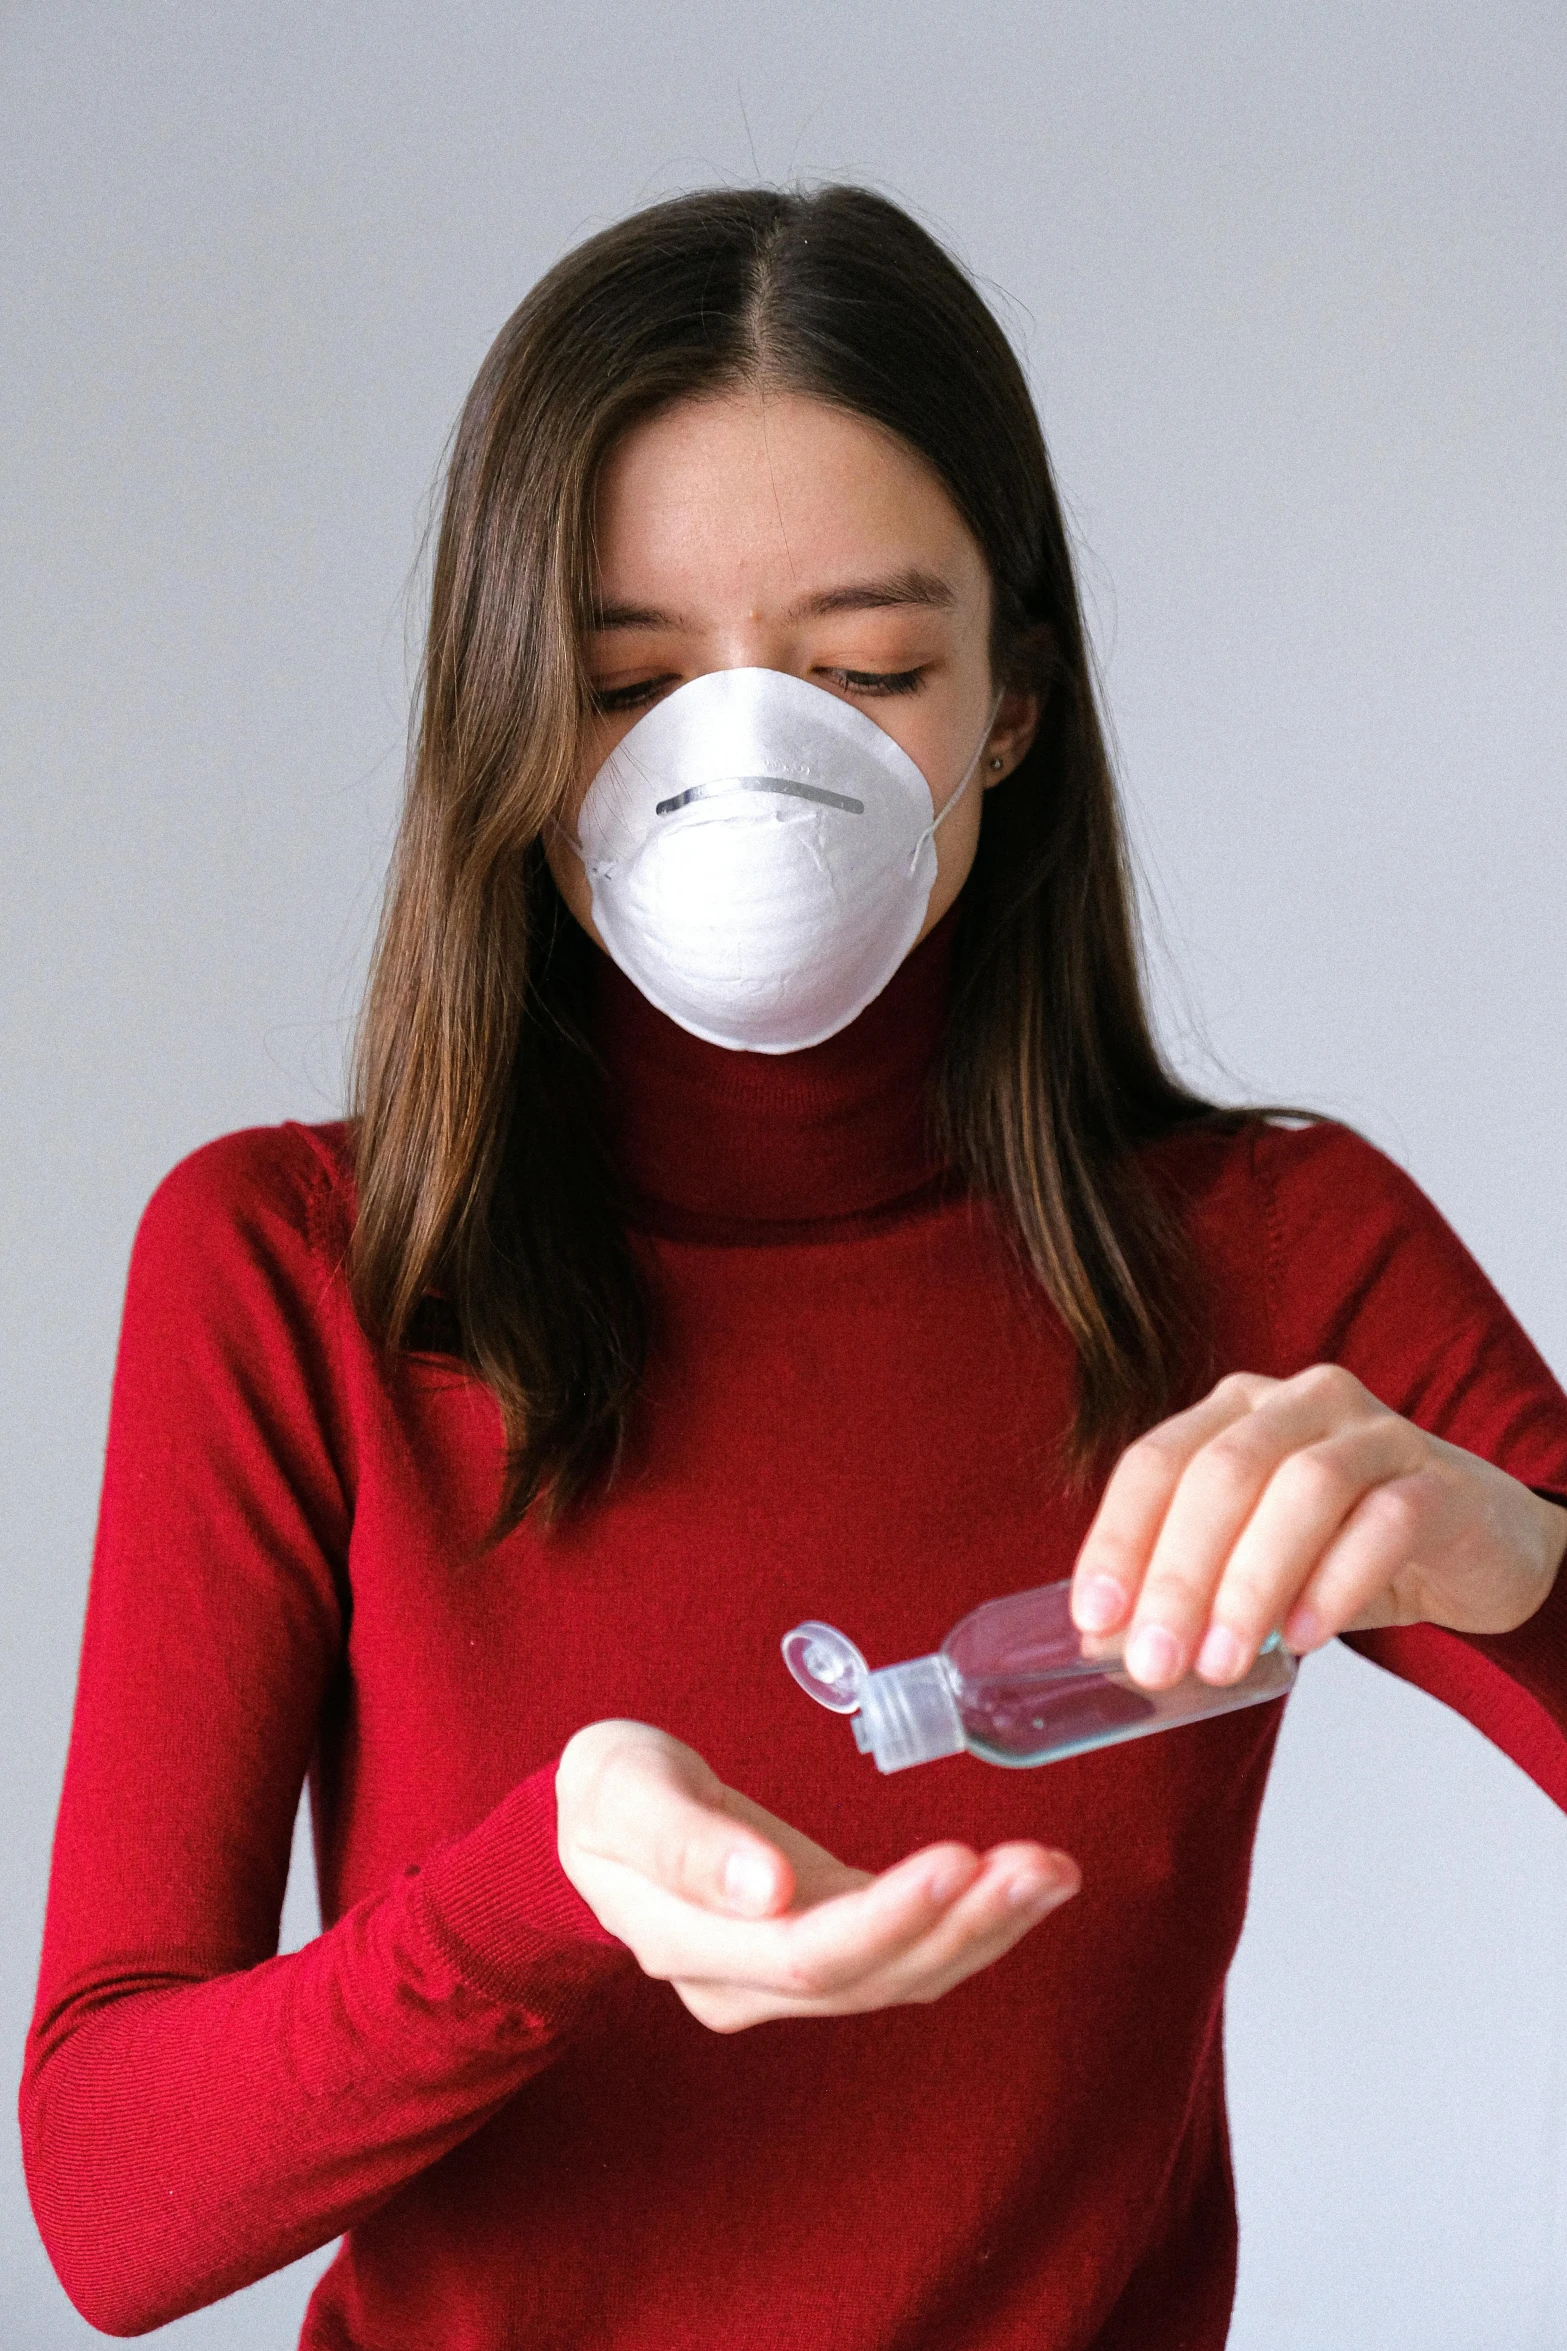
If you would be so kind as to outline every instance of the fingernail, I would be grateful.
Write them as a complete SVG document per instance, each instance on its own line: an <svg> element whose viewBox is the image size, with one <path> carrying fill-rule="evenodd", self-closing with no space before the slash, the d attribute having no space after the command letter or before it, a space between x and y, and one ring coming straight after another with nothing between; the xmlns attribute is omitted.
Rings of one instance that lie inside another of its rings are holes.
<svg viewBox="0 0 1567 2351"><path fill-rule="evenodd" d="M1319 1645L1325 1637L1321 1619L1311 1607L1300 1607L1290 1617L1283 1630L1283 1638L1287 1647L1299 1654L1304 1654Z"/></svg>
<svg viewBox="0 0 1567 2351"><path fill-rule="evenodd" d="M1053 1900L1059 1889L1059 1881L1052 1875L1041 1875L1036 1872L1027 1872L1014 1877L1008 1885L1007 1900L1014 1908L1044 1908Z"/></svg>
<svg viewBox="0 0 1567 2351"><path fill-rule="evenodd" d="M1118 1619L1124 1607L1125 1595L1119 1585L1106 1577L1095 1577L1089 1581L1078 1596L1075 1611L1075 1619L1080 1629L1091 1632L1107 1631Z"/></svg>
<svg viewBox="0 0 1567 2351"><path fill-rule="evenodd" d="M1127 1669L1135 1679L1156 1687L1173 1679L1180 1661L1180 1650L1174 1635L1164 1626L1151 1623L1138 1628L1128 1644L1125 1659Z"/></svg>
<svg viewBox="0 0 1567 2351"><path fill-rule="evenodd" d="M945 1905L956 1896L964 1884L967 1876L972 1874L953 1864L948 1864L933 1871L926 1883L927 1896L935 1903Z"/></svg>
<svg viewBox="0 0 1567 2351"><path fill-rule="evenodd" d="M771 1901L775 1888L775 1876L772 1868L761 1856L748 1849L737 1849L731 1853L725 1865L723 1883L726 1898L738 1907L748 1910L762 1910Z"/></svg>
<svg viewBox="0 0 1567 2351"><path fill-rule="evenodd" d="M1215 1623L1210 1628L1202 1644L1197 1660L1197 1670L1207 1679L1222 1682L1236 1677L1240 1672L1243 1660L1243 1650L1237 1637L1229 1628Z"/></svg>

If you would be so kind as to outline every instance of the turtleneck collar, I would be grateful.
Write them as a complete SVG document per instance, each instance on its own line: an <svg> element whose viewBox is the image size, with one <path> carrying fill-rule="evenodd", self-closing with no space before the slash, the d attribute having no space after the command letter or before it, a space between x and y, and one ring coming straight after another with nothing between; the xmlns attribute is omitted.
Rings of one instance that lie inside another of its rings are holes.
<svg viewBox="0 0 1567 2351"><path fill-rule="evenodd" d="M695 1038L654 1007L606 955L594 956L593 1036L608 1076L618 1154L645 1223L680 1236L722 1238L730 1226L796 1226L875 1213L936 1183L940 1172L927 1136L926 1088L947 1010L957 913L954 907L905 961L886 988L848 1027L819 1045L783 1056L728 1050Z"/></svg>

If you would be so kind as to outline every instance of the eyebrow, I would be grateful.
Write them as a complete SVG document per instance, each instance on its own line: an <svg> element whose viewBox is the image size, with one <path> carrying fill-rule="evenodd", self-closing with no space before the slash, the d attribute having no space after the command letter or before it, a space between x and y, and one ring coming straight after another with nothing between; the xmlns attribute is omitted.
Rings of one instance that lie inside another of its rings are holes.
<svg viewBox="0 0 1567 2351"><path fill-rule="evenodd" d="M939 576L913 566L898 573L848 584L804 599L791 610L790 618L818 618L842 612L900 607L951 609L957 601L953 587Z"/></svg>
<svg viewBox="0 0 1567 2351"><path fill-rule="evenodd" d="M905 607L949 610L958 601L951 585L937 575L912 566L895 574L853 582L800 599L786 616L793 620L828 617L837 613ZM690 625L682 616L651 607L631 604L600 603L591 608L588 625L593 632L645 629L680 630Z"/></svg>

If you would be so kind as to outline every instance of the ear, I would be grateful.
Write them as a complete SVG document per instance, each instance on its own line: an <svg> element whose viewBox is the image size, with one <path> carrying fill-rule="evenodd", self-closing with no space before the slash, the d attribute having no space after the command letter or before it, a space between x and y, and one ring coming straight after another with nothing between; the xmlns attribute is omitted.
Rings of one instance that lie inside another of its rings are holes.
<svg viewBox="0 0 1567 2351"><path fill-rule="evenodd" d="M1044 697L1036 689L1020 686L1010 688L1004 693L981 756L980 774L985 789L1005 780L1015 769L1034 741L1042 711Z"/></svg>
<svg viewBox="0 0 1567 2351"><path fill-rule="evenodd" d="M1027 631L1009 663L1012 679L1004 692L982 754L981 773L985 788L1005 780L1016 768L1033 743L1059 662L1055 634L1043 621Z"/></svg>

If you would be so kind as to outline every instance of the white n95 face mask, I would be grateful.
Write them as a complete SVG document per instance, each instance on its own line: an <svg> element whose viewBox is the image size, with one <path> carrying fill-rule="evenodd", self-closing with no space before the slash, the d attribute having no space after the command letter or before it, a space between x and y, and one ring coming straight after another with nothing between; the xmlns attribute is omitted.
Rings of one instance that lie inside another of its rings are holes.
<svg viewBox="0 0 1567 2351"><path fill-rule="evenodd" d="M995 715L939 818L920 767L862 710L791 674L757 667L705 673L656 704L616 746L589 786L579 817L577 845L590 882L594 922L611 957L652 1003L696 1037L729 1049L781 1054L809 1047L845 1028L886 985L919 936L937 869L934 833L967 788Z"/></svg>

